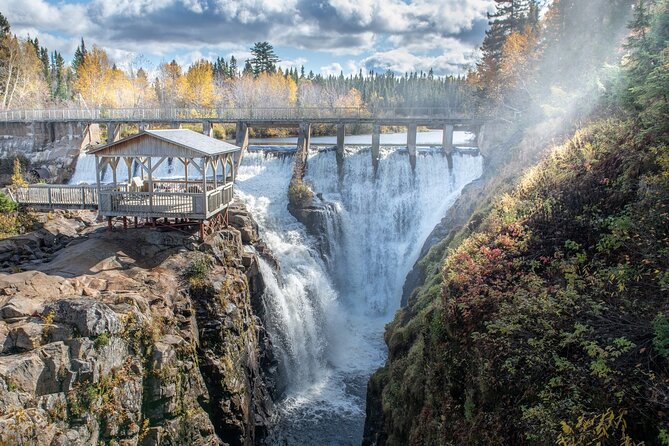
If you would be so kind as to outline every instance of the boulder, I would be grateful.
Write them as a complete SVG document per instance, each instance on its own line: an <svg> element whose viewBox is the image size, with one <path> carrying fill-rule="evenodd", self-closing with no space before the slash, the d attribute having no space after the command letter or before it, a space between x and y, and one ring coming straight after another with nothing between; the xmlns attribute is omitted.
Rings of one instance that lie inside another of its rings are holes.
<svg viewBox="0 0 669 446"><path fill-rule="evenodd" d="M42 306L42 302L16 295L12 297L2 308L0 311L0 316L5 320L19 318L24 318L32 315L39 311Z"/></svg>
<svg viewBox="0 0 669 446"><path fill-rule="evenodd" d="M54 312L54 321L70 324L75 327L79 335L86 337L97 336L106 332L112 334L120 333L122 327L118 316L105 304L95 300L84 298L69 298L50 303L44 307L43 315L47 315Z"/></svg>
<svg viewBox="0 0 669 446"><path fill-rule="evenodd" d="M8 388L39 396L59 392L61 387L59 376L68 361L67 348L61 341L43 346L23 354L0 357L0 376L7 384Z"/></svg>
<svg viewBox="0 0 669 446"><path fill-rule="evenodd" d="M12 326L9 335L12 339L14 348L24 351L30 351L40 346L43 339L43 332L44 326L35 320L29 320L18 323Z"/></svg>

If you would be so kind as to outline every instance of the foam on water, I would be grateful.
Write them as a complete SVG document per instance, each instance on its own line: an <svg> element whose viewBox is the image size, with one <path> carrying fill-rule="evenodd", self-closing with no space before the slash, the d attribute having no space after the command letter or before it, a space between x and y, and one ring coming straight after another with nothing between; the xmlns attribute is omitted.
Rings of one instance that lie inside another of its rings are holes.
<svg viewBox="0 0 669 446"><path fill-rule="evenodd" d="M316 244L287 210L287 190L292 170L292 157L268 155L260 149L248 153L238 174L237 191L259 223L261 234L278 259L280 272L277 276L265 262L261 266L264 277L269 278L265 298L270 319L268 327L289 382L289 387L278 406L277 427L270 435L267 444L300 444L351 445L360 443L364 419L366 382L370 374L385 362L383 328L399 305L404 280L418 256L423 242L457 197L463 186L480 176L482 166L481 157L461 154L453 155L453 169L449 171L447 158L438 151L419 150L415 175L411 171L406 151L383 149L377 177L373 173L369 149L349 149L346 154L343 178L338 177L335 155L332 151L312 151L309 156L306 180L328 204L327 228L330 253L324 262L315 248Z"/></svg>

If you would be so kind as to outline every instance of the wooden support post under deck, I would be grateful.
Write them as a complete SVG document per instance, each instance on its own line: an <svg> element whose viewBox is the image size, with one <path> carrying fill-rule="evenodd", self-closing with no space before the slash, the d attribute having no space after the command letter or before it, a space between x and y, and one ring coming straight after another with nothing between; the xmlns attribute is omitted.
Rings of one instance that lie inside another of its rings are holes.
<svg viewBox="0 0 669 446"><path fill-rule="evenodd" d="M111 231L112 231L113 226L112 223L112 218L110 215L108 218L107 216L108 222L108 230Z"/></svg>
<svg viewBox="0 0 669 446"><path fill-rule="evenodd" d="M378 169L380 146L380 125L374 123L372 133L372 142L371 153L373 169L375 175Z"/></svg>
<svg viewBox="0 0 669 446"><path fill-rule="evenodd" d="M343 174L344 156L345 144L344 145L345 137L345 124L337 124L337 140L336 157L338 173L341 178Z"/></svg>
<svg viewBox="0 0 669 446"><path fill-rule="evenodd" d="M416 153L417 147L416 149L417 135L417 124L410 124L407 129L407 146L409 153L410 163L413 172L416 167Z"/></svg>
<svg viewBox="0 0 669 446"><path fill-rule="evenodd" d="M127 217L125 216L123 216L123 226L124 230L127 230L128 226L127 221Z"/></svg>

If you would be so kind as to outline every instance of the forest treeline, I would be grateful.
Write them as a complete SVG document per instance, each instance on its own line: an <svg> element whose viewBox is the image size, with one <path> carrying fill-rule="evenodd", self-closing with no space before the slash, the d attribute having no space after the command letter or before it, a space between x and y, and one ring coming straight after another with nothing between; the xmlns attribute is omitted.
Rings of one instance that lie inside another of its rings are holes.
<svg viewBox="0 0 669 446"><path fill-rule="evenodd" d="M61 53L42 46L37 38L20 38L12 34L10 23L0 13L0 109L36 109L58 107L120 108L175 107L196 108L259 107L446 107L463 113L470 104L471 89L464 77L435 77L432 72L409 73L399 76L391 72L381 74L359 72L354 75L322 75L295 68L283 70L277 66L280 61L269 42L257 42L251 50L253 57L240 66L233 55L229 60L219 57L213 61L202 59L184 67L174 60L161 64L154 70L147 70L149 63L143 56L136 57L123 69L113 62L105 50L97 46L88 47L83 37L71 63L67 63Z"/></svg>

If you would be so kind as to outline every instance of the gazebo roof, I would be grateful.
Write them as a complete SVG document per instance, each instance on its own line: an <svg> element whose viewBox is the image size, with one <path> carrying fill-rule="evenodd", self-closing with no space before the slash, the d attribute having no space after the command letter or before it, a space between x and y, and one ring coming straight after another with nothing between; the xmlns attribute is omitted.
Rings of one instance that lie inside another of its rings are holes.
<svg viewBox="0 0 669 446"><path fill-rule="evenodd" d="M196 158L206 156L216 156L239 151L240 147L216 139L188 129L168 129L164 130L146 130L117 141L93 149L88 152L100 156L144 156L153 157L160 156Z"/></svg>

